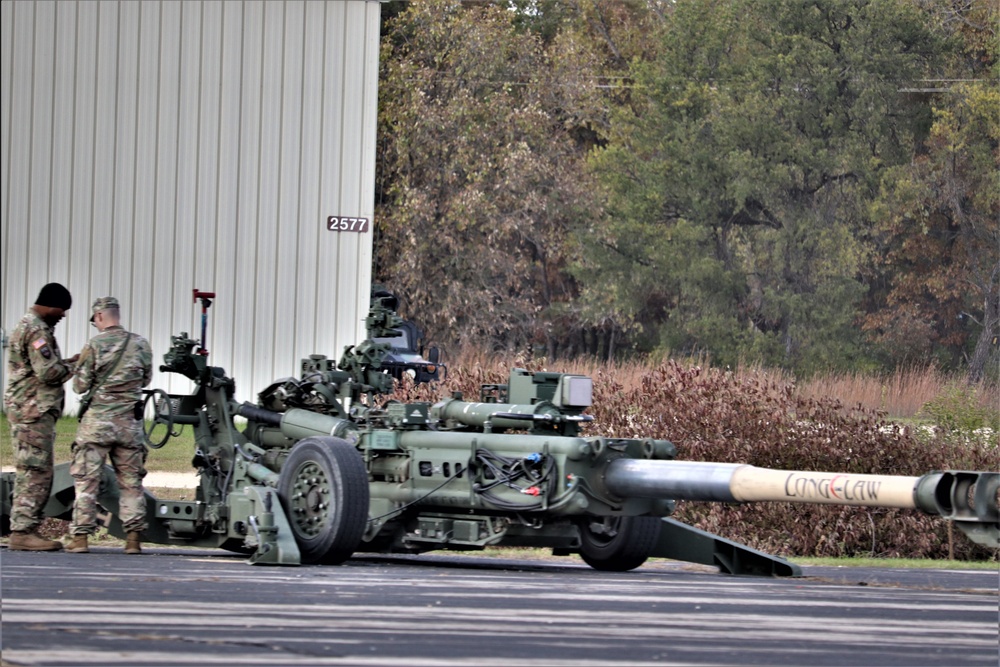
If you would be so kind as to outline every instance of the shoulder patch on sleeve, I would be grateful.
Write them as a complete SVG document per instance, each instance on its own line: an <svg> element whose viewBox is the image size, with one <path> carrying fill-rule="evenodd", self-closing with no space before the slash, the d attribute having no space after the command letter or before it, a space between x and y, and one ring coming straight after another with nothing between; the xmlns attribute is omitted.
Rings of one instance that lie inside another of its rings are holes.
<svg viewBox="0 0 1000 667"><path fill-rule="evenodd" d="M32 342L32 346L44 359L48 360L52 358L52 352L47 343L46 338L41 338Z"/></svg>

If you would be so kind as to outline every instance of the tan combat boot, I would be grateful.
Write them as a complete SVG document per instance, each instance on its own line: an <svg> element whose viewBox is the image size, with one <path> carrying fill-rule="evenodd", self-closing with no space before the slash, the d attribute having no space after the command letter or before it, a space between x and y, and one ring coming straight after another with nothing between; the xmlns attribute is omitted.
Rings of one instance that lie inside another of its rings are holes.
<svg viewBox="0 0 1000 667"><path fill-rule="evenodd" d="M62 544L54 540L48 540L40 536L34 531L14 531L11 535L8 546L11 551L56 551L62 549Z"/></svg>
<svg viewBox="0 0 1000 667"><path fill-rule="evenodd" d="M70 543L66 548L66 553L89 553L88 542L88 536L85 534L74 534Z"/></svg>
<svg viewBox="0 0 1000 667"><path fill-rule="evenodd" d="M124 553L132 555L141 554L140 533L137 531L132 531L127 533L126 538L126 543Z"/></svg>

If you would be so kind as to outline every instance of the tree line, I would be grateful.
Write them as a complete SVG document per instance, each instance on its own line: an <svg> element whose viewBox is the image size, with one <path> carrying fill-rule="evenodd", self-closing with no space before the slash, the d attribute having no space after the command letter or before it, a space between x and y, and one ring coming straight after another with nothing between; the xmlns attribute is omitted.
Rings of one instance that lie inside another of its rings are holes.
<svg viewBox="0 0 1000 667"><path fill-rule="evenodd" d="M523 352L555 358L588 355L608 360L637 355L704 355L716 364L759 363L805 374L828 370L886 369L917 362L965 372L972 382L997 375L1000 328L1000 74L997 3L990 0L533 0L482 1L424 0L384 4L379 93L375 279L401 295L405 310L439 345Z"/></svg>

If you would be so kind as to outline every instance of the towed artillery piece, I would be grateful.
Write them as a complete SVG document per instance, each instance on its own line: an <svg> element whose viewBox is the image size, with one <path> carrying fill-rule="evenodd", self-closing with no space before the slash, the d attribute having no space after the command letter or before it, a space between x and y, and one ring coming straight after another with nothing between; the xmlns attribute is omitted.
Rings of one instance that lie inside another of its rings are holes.
<svg viewBox="0 0 1000 667"><path fill-rule="evenodd" d="M252 564L342 563L356 553L419 553L434 550L478 550L490 546L548 547L556 555L578 554L596 570L627 572L653 556L713 565L726 573L794 577L802 572L792 563L670 519L677 499L734 502L772 501L915 508L954 521L973 541L997 547L999 472L944 471L913 477L773 470L744 465L675 461L676 447L667 440L613 438L581 435L592 397L592 380L581 375L512 369L507 384L484 385L475 403L456 395L436 403L386 401L394 380L380 365L390 346L375 340L391 334L401 321L388 304L376 298L366 319L368 339L346 349L338 365L321 354L302 360L300 377L279 379L259 393L257 403L237 402L234 382L221 368L208 365L203 326L201 346L184 332L174 337L160 370L181 374L196 383L191 395L170 395L158 389L147 393L149 446L161 448L180 425L191 425L195 435L194 465L200 478L194 501L161 500L146 494L150 526L143 539L154 543L219 548L248 554ZM58 467L47 514L67 518L71 510L74 487L65 464ZM108 531L121 536L114 476L107 468L98 502L109 511ZM10 479L5 479L4 502L9 502Z"/></svg>

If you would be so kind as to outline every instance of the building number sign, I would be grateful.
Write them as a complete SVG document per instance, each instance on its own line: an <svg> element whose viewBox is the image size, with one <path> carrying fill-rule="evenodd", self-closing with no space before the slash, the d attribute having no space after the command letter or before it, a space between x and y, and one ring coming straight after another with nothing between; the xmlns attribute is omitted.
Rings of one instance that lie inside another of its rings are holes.
<svg viewBox="0 0 1000 667"><path fill-rule="evenodd" d="M327 230L334 231L353 232L366 233L369 229L369 219L364 217L330 216L327 219Z"/></svg>

